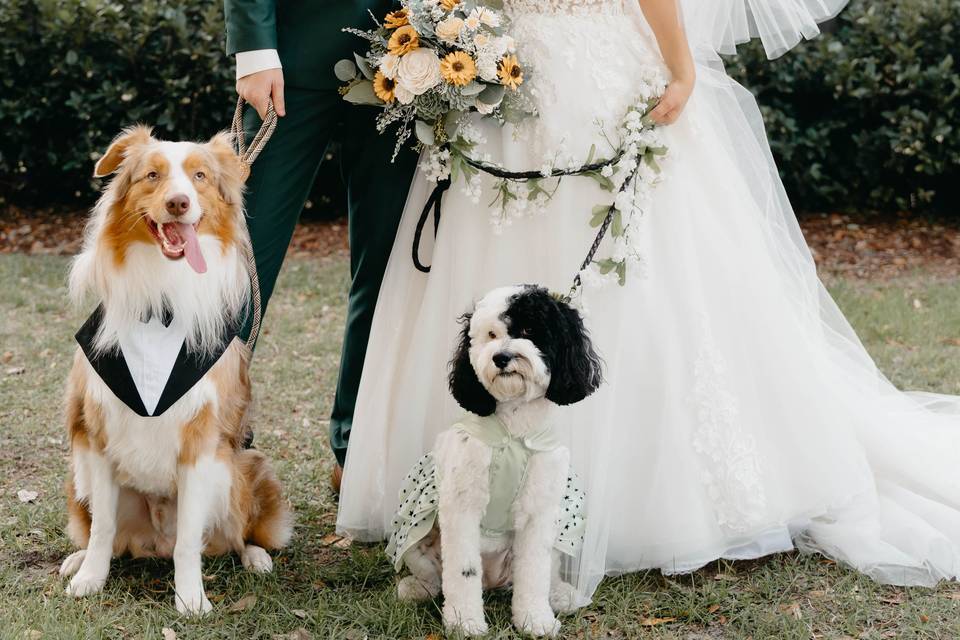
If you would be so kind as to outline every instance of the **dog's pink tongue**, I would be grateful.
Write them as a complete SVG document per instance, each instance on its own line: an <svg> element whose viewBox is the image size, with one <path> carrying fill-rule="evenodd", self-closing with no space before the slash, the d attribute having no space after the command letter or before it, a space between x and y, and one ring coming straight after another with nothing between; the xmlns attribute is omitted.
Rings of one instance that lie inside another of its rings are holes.
<svg viewBox="0 0 960 640"><path fill-rule="evenodd" d="M192 224L177 223L177 229L184 242L184 256L190 266L196 273L201 274L206 272L207 266L201 250L195 228Z"/></svg>

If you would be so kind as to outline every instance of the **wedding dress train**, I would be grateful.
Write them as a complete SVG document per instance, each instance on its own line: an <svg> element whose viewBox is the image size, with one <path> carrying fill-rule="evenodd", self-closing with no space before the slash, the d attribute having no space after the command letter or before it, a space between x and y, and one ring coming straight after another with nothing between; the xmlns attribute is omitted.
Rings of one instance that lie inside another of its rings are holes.
<svg viewBox="0 0 960 640"><path fill-rule="evenodd" d="M772 53L782 53L842 6L842 0L712 0L694 8L691 0L683 4L698 65L697 87L680 121L662 130L670 153L642 226L644 273L631 269L624 284L584 289L582 303L597 347L605 361L605 384L595 396L558 412L559 427L585 485L587 526L583 549L570 574L585 601L606 574L654 568L673 573L693 570L717 558L751 558L797 546L835 558L885 583L930 585L959 574L960 553L960 398L899 392L883 377L822 285L776 172L754 99L726 75L715 52L751 35L761 35ZM462 413L446 389L447 364L458 332L457 318L489 289L532 281L565 293L596 232L588 225L592 207L613 198L589 178L566 178L540 213L513 217L498 234L492 225L487 190L478 204L456 184L445 196L436 244L421 248L433 271L417 272L409 258L414 228L432 185L416 177L377 305L343 479L337 530L364 540L382 539L396 510L398 488L409 468ZM532 169L561 153L583 162L592 145L608 155L617 124L635 98L632 82L647 69L665 70L654 39L638 10L617 0L506 0L520 59L531 68L527 77L541 116L515 128L478 124L486 140L481 151L514 169Z"/></svg>

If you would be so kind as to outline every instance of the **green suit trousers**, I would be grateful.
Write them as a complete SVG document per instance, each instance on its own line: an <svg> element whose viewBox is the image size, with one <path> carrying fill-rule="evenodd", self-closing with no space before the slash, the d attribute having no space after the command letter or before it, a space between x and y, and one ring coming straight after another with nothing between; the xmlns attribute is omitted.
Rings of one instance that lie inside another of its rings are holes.
<svg viewBox="0 0 960 640"><path fill-rule="evenodd" d="M285 90L286 116L279 119L275 133L254 164L247 183L246 210L262 295L264 316L295 227L330 141L341 141L341 173L348 197L351 284L339 376L330 423L330 445L340 465L344 462L375 304L405 203L418 156L410 150L403 149L393 164L390 160L395 140L389 132L380 136L374 126L375 110L346 104L335 89L307 89L287 86ZM248 106L243 123L248 142L260 127L260 117Z"/></svg>

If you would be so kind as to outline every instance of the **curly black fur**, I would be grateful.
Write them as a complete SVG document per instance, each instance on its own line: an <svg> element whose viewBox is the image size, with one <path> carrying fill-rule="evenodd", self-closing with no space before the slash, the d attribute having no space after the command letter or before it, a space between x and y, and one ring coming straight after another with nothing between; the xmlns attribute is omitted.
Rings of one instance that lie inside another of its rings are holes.
<svg viewBox="0 0 960 640"><path fill-rule="evenodd" d="M559 405L567 405L579 402L594 392L602 382L602 362L595 351L588 332L578 311L568 304L557 299L545 288L528 284L524 290L509 301L505 317L510 335L516 338L522 337L531 340L541 352L551 374L551 379L545 398Z"/></svg>
<svg viewBox="0 0 960 640"><path fill-rule="evenodd" d="M496 400L484 387L478 377L471 363L469 354L470 342L470 321L473 314L467 313L460 318L462 329L458 347L454 356L450 363L449 388L454 398L462 408L477 415L486 416L493 414L496 408Z"/></svg>

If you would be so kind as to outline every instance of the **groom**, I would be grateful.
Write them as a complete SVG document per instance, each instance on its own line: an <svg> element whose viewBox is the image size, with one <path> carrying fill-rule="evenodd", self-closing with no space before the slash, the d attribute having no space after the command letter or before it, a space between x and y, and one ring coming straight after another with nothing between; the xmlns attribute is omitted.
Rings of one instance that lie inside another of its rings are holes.
<svg viewBox="0 0 960 640"><path fill-rule="evenodd" d="M319 166L331 141L341 142L341 175L347 191L352 280L338 383L330 422L330 443L337 460L333 484L338 491L375 303L402 213L417 157L405 151L391 164L392 136L376 134L373 109L350 107L339 94L333 68L338 59L347 58L360 42L356 37L340 32L343 27L366 27L370 21L368 10L381 17L390 9L388 0L224 0L228 54L236 57L237 92L255 108L247 110L244 127L248 142L259 128L270 97L280 118L273 136L253 166L247 184L246 209L265 311L300 213L314 181Z"/></svg>

